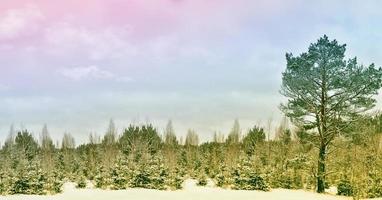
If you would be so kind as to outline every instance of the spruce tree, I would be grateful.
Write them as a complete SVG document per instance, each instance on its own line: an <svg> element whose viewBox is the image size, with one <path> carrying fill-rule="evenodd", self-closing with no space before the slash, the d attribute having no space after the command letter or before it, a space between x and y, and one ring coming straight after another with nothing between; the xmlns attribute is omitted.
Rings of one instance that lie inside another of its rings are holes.
<svg viewBox="0 0 382 200"><path fill-rule="evenodd" d="M129 181L131 174L129 167L128 168L127 158L123 156L122 156L118 158L114 166L112 167L110 176L111 180L112 188L113 189L117 190L126 189L129 183L128 181Z"/></svg>

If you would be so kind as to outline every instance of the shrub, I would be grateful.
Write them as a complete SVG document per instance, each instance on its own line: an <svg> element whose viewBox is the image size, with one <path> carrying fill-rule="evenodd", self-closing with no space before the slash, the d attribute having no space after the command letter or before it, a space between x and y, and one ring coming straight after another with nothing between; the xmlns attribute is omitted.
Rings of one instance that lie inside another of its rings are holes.
<svg viewBox="0 0 382 200"><path fill-rule="evenodd" d="M272 189L273 188L277 188L294 189L302 189L303 187L303 183L301 175L297 171L293 170L279 170L277 171L272 171L271 174L271 181L270 181Z"/></svg>
<svg viewBox="0 0 382 200"><path fill-rule="evenodd" d="M353 187L349 180L346 178L342 179L341 179L337 185L337 195L349 196L353 196Z"/></svg>
<svg viewBox="0 0 382 200"><path fill-rule="evenodd" d="M205 175L203 175L199 177L198 180L197 185L200 186L206 186L207 184L207 179Z"/></svg>
<svg viewBox="0 0 382 200"><path fill-rule="evenodd" d="M172 188L178 190L178 189L182 189L183 178L179 177L180 176L176 176L172 179L170 180L172 180L170 184L169 183L170 189Z"/></svg>
<svg viewBox="0 0 382 200"><path fill-rule="evenodd" d="M82 175L81 175L77 181L77 183L76 187L79 188L86 188L87 185L85 177Z"/></svg>
<svg viewBox="0 0 382 200"><path fill-rule="evenodd" d="M25 178L19 178L21 179L17 179L14 184L12 188L12 194L26 194L27 191L29 191L29 187L28 180Z"/></svg>
<svg viewBox="0 0 382 200"><path fill-rule="evenodd" d="M216 186L221 187L223 187L227 183L224 175L223 174L219 174L215 177L216 181Z"/></svg>

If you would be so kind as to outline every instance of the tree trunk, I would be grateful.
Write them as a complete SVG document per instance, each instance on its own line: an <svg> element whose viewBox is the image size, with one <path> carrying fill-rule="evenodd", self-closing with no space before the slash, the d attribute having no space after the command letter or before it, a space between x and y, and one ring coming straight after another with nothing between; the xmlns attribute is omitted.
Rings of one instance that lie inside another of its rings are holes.
<svg viewBox="0 0 382 200"><path fill-rule="evenodd" d="M326 146L325 144L321 144L320 146L319 153L318 165L317 182L317 192L319 193L323 193L325 190L325 173L326 173L325 169L326 151Z"/></svg>

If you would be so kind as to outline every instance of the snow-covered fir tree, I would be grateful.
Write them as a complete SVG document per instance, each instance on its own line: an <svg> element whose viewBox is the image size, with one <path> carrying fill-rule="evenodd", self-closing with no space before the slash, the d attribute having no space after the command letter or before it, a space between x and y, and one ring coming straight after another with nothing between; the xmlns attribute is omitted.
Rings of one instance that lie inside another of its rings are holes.
<svg viewBox="0 0 382 200"><path fill-rule="evenodd" d="M131 179L131 173L130 169L128 165L127 157L125 156L120 156L115 163L110 172L111 188L117 190L125 189L127 188L129 184L129 180ZM105 180L102 181L106 182Z"/></svg>

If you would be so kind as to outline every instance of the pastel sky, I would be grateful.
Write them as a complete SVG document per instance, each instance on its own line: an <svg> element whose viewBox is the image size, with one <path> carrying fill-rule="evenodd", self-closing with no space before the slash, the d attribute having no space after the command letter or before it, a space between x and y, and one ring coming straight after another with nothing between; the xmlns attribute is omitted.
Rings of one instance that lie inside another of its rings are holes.
<svg viewBox="0 0 382 200"><path fill-rule="evenodd" d="M349 57L357 56L360 62L366 64L373 62L378 66L382 65L382 50L381 1L328 1L280 0L78 0L55 1L49 0L1 0L0 5L0 141L4 141L11 124L29 129L37 136L46 122L52 136L56 141L67 131L74 135L79 143L86 140L90 132L104 133L110 118L114 119L120 131L130 123L151 121L160 130L164 129L167 120L172 119L177 135L185 135L187 128L194 128L201 136L202 140L210 139L215 130L227 133L236 117L244 130L256 124L265 125L270 118L275 122L281 118L278 106L282 100L279 90L281 82L281 73L285 67L285 52L298 54L306 50L309 44L325 34L347 45Z"/></svg>

